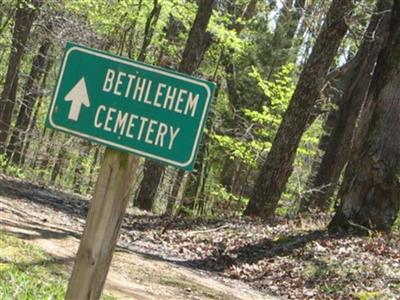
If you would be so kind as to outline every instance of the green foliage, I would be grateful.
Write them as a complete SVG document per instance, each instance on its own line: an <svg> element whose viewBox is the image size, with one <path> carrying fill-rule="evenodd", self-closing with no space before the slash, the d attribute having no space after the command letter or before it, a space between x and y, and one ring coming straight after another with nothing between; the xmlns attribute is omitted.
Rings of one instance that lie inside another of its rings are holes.
<svg viewBox="0 0 400 300"><path fill-rule="evenodd" d="M379 291L362 291L358 293L357 292L356 297L360 300L369 300L382 299L382 293Z"/></svg>
<svg viewBox="0 0 400 300"><path fill-rule="evenodd" d="M13 165L13 164L8 162L6 157L4 156L6 155L0 155L0 169L5 170L7 170L7 172L9 175L18 177L22 179L24 179L28 177L26 172L22 169L17 166Z"/></svg>
<svg viewBox="0 0 400 300"><path fill-rule="evenodd" d="M293 80L294 64L289 64L276 74L273 81L267 81L263 80L260 74L254 66L252 71L249 75L257 80L260 87L268 98L270 102L268 106L263 106L262 112L248 109L243 109L243 114L247 120L248 128L244 129L247 134L251 138L243 137L240 139L226 135L213 134L212 137L229 156L232 159L238 159L255 167L260 156L269 150L276 132L281 121L283 114L286 109L294 91L295 85Z"/></svg>
<svg viewBox="0 0 400 300"><path fill-rule="evenodd" d="M63 299L66 287L66 273L64 269L59 267L56 262L47 259L46 255L41 251L24 243L13 237L0 233L0 249L3 249L0 253L1 258L0 269L0 298L5 300L8 299Z"/></svg>
<svg viewBox="0 0 400 300"><path fill-rule="evenodd" d="M244 135L238 138L230 135L212 134L211 137L225 154L232 160L239 160L255 169L259 166L263 159L269 151L284 114L288 106L295 89L295 74L296 66L293 64L288 64L281 69L273 78L273 80L269 81L264 80L260 72L254 67L249 75L257 81L260 88L268 99L268 105L264 105L261 111L254 110L246 108L242 110L246 123L246 128L243 129ZM304 134L297 152L293 174L282 197L282 200L277 210L277 215L285 215L297 212L297 200L305 191L305 183L311 168L311 160L318 155L318 148L319 138L322 133L322 120L317 119L308 129Z"/></svg>
<svg viewBox="0 0 400 300"><path fill-rule="evenodd" d="M248 199L245 197L240 197L229 192L220 184L214 183L210 185L209 194L210 200L207 208L207 212L213 214L213 215L233 217L231 216L239 216L247 205Z"/></svg>
<svg viewBox="0 0 400 300"><path fill-rule="evenodd" d="M20 300L45 299L64 299L67 283L68 273L63 261L60 261L48 255L40 249L30 245L14 237L0 231L0 299L5 300L17 299ZM103 299L113 300L115 298L109 295L105 295Z"/></svg>

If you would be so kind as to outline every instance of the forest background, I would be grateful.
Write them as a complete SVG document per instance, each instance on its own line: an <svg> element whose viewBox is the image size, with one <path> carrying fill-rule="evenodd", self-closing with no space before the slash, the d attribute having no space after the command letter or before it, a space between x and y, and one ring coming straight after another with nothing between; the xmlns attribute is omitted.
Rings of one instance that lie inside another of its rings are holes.
<svg viewBox="0 0 400 300"><path fill-rule="evenodd" d="M400 3L396 0L166 0L75 0L71 1L23 0L0 0L0 168L4 176L18 178L35 185L86 197L92 195L105 149L99 145L46 128L45 121L66 42L73 42L216 82L217 88L194 171L190 173L147 160L141 160L139 176L126 184L133 186L129 204L160 218L160 232L174 231L181 222L217 222L223 228L233 222L232 228L253 229L256 245L246 244L240 232L234 238L248 263L234 269L238 254L227 248L211 255L215 268L229 265L229 276L256 282L269 274L261 271L271 266L266 253L271 250L297 256L291 239L260 242L262 230L279 233L281 223L315 224L332 234L360 234L379 239L357 241L359 247L352 247L354 253L373 251L388 258L387 270L371 277L382 277L391 297L399 285L398 277L390 275L399 256L398 249L400 194ZM340 251L345 240L327 240L327 233L318 231L299 238L300 247L314 239L319 239L316 247ZM329 272L320 274L324 268L316 264L313 280L329 279ZM194 241L188 233L191 250L200 256L207 252ZM342 291L333 291L323 282L324 293L338 297ZM299 287L287 276L280 287L291 281L293 290ZM220 246L216 241L207 241L215 250ZM250 258L258 255L263 252L263 258L253 262ZM263 282L256 284L258 288L268 286ZM360 275L359 282L369 279ZM285 294L284 289L279 289L278 294ZM280 242L290 244L286 249Z"/></svg>

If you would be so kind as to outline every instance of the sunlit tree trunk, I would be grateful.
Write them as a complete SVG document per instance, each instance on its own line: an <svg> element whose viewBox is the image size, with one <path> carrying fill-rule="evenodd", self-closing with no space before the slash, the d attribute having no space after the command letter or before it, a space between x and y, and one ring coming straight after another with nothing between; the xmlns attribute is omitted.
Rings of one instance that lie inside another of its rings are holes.
<svg viewBox="0 0 400 300"><path fill-rule="evenodd" d="M400 90L400 2L394 1L389 39L380 54L368 94L373 104L372 117L368 127L366 136L359 151L353 155L346 170L340 193L341 202L330 225L330 229L347 228L353 226L357 228L367 228L377 230L389 231L398 214L400 206L400 181L399 177L400 167Z"/></svg>
<svg viewBox="0 0 400 300"><path fill-rule="evenodd" d="M67 154L67 145L71 138L67 140L65 140L63 141L58 152L57 157L53 166L50 178L50 184L53 185L55 184L57 178L61 173L62 168L64 164L65 158Z"/></svg>
<svg viewBox="0 0 400 300"><path fill-rule="evenodd" d="M297 148L301 138L309 123L309 120L312 115L313 108L319 96L326 79L327 74L339 47L340 43L347 31L347 23L346 19L351 13L354 6L354 2L350 0L333 0L326 17L325 23L319 34L312 52L304 67L299 79L296 89L281 123L276 135L270 151L265 162L261 168L260 172L254 186L252 195L248 205L245 211L246 215L263 217L266 218L273 215L277 206L279 199L292 172Z"/></svg>
<svg viewBox="0 0 400 300"><path fill-rule="evenodd" d="M295 62L297 52L299 47L295 47L298 49L293 49L296 34L305 6L305 0L291 0L284 4L286 4L282 9L280 14L276 22L276 26L270 47L270 61L268 62L269 74L265 80L271 80L273 75L289 62Z"/></svg>
<svg viewBox="0 0 400 300"><path fill-rule="evenodd" d="M370 23L364 36L363 42L354 60L356 60L356 68L351 70L351 75L347 85L343 92L343 96L339 105L338 119L336 125L329 138L323 158L310 186L313 191L309 197L310 206L317 207L322 210L326 210L330 205L329 200L333 195L341 173L349 157L352 146L354 129L358 118L359 113L366 97L371 80L372 74L380 51L387 37L390 23L390 11L393 4L393 0L380 0L377 4L377 8L371 19Z"/></svg>
<svg viewBox="0 0 400 300"><path fill-rule="evenodd" d="M26 1L18 2L18 7L15 16L15 21L12 40L12 48L9 59L3 90L0 96L0 152L4 152L7 140L9 128L11 123L12 115L15 104L16 96L16 92L18 85L18 75L21 62L26 50L28 37L34 20L41 4L41 0L34 0L30 1Z"/></svg>
<svg viewBox="0 0 400 300"><path fill-rule="evenodd" d="M43 102L43 98L45 95L45 91L47 84L47 80L51 69L54 63L54 59L48 59L46 66L41 84L39 89L40 93L39 97L36 102L38 102L34 110L33 116L28 127L26 131L25 138L22 142L22 155L20 159L20 165L25 164L26 159L29 152L30 144L33 137L32 134L37 124L38 115L40 111ZM35 156L31 154L31 158L35 159Z"/></svg>
<svg viewBox="0 0 400 300"><path fill-rule="evenodd" d="M153 8L148 17L146 21L146 22L143 41L140 53L138 57L138 60L143 61L145 61L147 54L147 49L150 44L151 40L153 36L155 27L158 21L161 10L161 6L158 2L158 0L154 0Z"/></svg>
<svg viewBox="0 0 400 300"><path fill-rule="evenodd" d="M193 74L198 67L203 57L205 51L209 45L209 35L206 31L212 12L214 0L200 0L198 10L194 21L183 53L181 62L179 67L179 71L188 74ZM157 189L161 181L162 176L165 171L165 167L160 168L157 166L148 166L152 163L148 162L146 168L149 175L144 174L144 180L146 177L147 181L142 181L141 185L147 185L146 190L153 189ZM177 178L173 184L178 186L172 190L178 192L182 183L187 183L183 180L185 172L181 170L177 172ZM149 199L147 196L147 201L154 203L155 199L156 193L152 193L153 197ZM175 198L179 196L173 192L171 196ZM158 176L152 176L149 174L155 174ZM141 201L138 196L138 202L142 202ZM145 206L149 208L150 204ZM154 170L150 169L154 167Z"/></svg>
<svg viewBox="0 0 400 300"><path fill-rule="evenodd" d="M188 74L193 74L199 66L205 52L210 45L210 35L206 32L211 16L215 0L200 0L198 10L182 55L182 59L179 67L179 71ZM172 197L178 198L178 196L182 197L184 193L179 193L179 191L185 190L188 176L186 175L184 170L178 170L172 194Z"/></svg>
<svg viewBox="0 0 400 300"><path fill-rule="evenodd" d="M8 159L12 159L13 164L19 164L21 157L26 133L32 116L33 108L37 99L38 99L41 93L40 88L40 81L45 71L48 53L52 43L52 37L50 33L47 33L36 55L33 59L30 74L25 83L23 97L17 118L6 152ZM50 32L52 31L52 22L49 22L45 28Z"/></svg>

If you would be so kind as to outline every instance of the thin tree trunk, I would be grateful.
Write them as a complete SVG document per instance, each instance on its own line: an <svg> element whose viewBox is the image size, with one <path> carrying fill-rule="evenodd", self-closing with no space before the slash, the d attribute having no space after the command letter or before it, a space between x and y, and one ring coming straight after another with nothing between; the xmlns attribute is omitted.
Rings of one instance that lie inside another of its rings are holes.
<svg viewBox="0 0 400 300"><path fill-rule="evenodd" d="M372 75L379 53L385 42L390 24L390 10L393 4L393 0L380 0L377 4L377 8L371 19L370 23L364 36L363 42L355 58L357 65L355 70L352 70L351 78L343 93L340 106L339 117L327 143L326 151L319 166L318 170L311 185L312 192L308 201L313 207L317 207L322 210L326 210L330 205L329 200L333 195L341 173L348 160L352 146L353 134L360 110L365 100Z"/></svg>
<svg viewBox="0 0 400 300"><path fill-rule="evenodd" d="M198 67L203 57L205 51L209 42L208 40L209 36L206 31L212 12L215 0L200 0L198 10L193 24L183 53L181 62L179 67L179 71L190 75L194 73ZM187 177L184 170L178 170L171 197L177 198L179 195L179 191L186 189Z"/></svg>
<svg viewBox="0 0 400 300"><path fill-rule="evenodd" d="M5 149L8 135L9 128L11 123L12 115L15 104L16 96L16 92L18 84L18 75L21 62L26 50L26 46L28 37L34 20L41 3L41 0L33 0L29 2L25 1L18 4L18 8L15 17L15 23L13 33L10 57L9 59L7 72L3 90L0 96L0 153L3 153Z"/></svg>
<svg viewBox="0 0 400 300"><path fill-rule="evenodd" d="M38 145L38 147L37 151L35 151L34 159L31 165L32 169L37 169L36 168L38 161L40 160L40 168L42 177L43 175L45 170L48 166L50 161L50 151L53 145L52 144L53 139L55 135L55 131L51 130L49 135L48 142L47 140L45 151L41 152L40 151L41 149L41 144ZM41 135L41 139L43 142L45 135L46 131L46 127ZM44 158L40 159L40 152L45 154Z"/></svg>
<svg viewBox="0 0 400 300"><path fill-rule="evenodd" d="M37 122L37 118L43 101L42 100L44 96L44 92L47 84L47 79L51 69L54 63L54 59L48 59L41 84L40 89L39 87L40 93L39 98L38 98L36 102L37 102L32 118L28 127L26 131L25 139L22 142L22 156L20 159L20 165L24 165L30 145L30 144L32 137L32 133L35 127Z"/></svg>
<svg viewBox="0 0 400 300"><path fill-rule="evenodd" d="M148 17L146 21L145 29L144 32L144 36L141 50L139 55L138 58L139 61L144 61L146 58L147 53L147 49L150 44L154 31L156 25L161 11L161 6L158 2L158 0L154 0L153 8Z"/></svg>
<svg viewBox="0 0 400 300"><path fill-rule="evenodd" d="M345 229L352 227L386 231L390 231L391 227L396 219L400 208L400 180L398 176L400 169L400 96L399 92L400 82L400 1L394 1L389 39L380 54L368 94L374 107L372 116L363 145L359 152L354 155L348 165L340 193L341 202L330 225L331 230L340 228Z"/></svg>
<svg viewBox="0 0 400 300"><path fill-rule="evenodd" d="M273 74L274 74L290 61L294 61L296 57L296 52L293 48L295 37L303 12L305 5L305 0L289 1L292 2L293 7L288 3L287 7L283 7L276 23L276 26L270 47L272 60L268 64L269 70L269 74L265 80L271 80Z"/></svg>
<svg viewBox="0 0 400 300"><path fill-rule="evenodd" d="M221 61L224 66L226 75L227 86L228 96L230 103L234 109L239 108L240 100L239 93L238 95L236 84L236 72L234 63L233 58L233 50L228 48L228 51L223 51ZM241 17L242 21L247 21L252 18L256 10L257 0L251 0L244 10ZM231 29L235 30L236 34L239 35L245 27L243 23L237 22L230 26L230 30Z"/></svg>
<svg viewBox="0 0 400 300"><path fill-rule="evenodd" d="M146 160L143 167L143 177L140 186L139 190L134 200L134 205L138 206L141 209L149 211L152 211L157 196L157 192L162 181L163 176L165 171L165 166L159 164L151 160ZM146 25L145 33L149 34L149 27L154 14L159 14L156 10L158 5L155 1L154 5L153 10L148 19ZM141 54L145 52L143 50L139 56L139 60L147 57ZM163 65L161 61L162 57L159 57L158 65ZM143 47L145 44L146 36L143 41ZM169 25L173 25L172 21ZM171 38L173 36L168 36Z"/></svg>
<svg viewBox="0 0 400 300"><path fill-rule="evenodd" d="M89 179L88 186L86 190L86 193L89 194L93 188L93 177L94 171L96 167L98 160L100 149L100 147L99 146L95 146L95 151L94 151L92 163L91 162L89 173Z"/></svg>
<svg viewBox="0 0 400 300"><path fill-rule="evenodd" d="M183 53L181 62L179 67L179 71L188 74L193 74L198 67L209 43L209 35L206 34L206 30L211 16L213 5L215 0L201 0L199 4L198 10L194 21ZM157 189L163 175L165 171L165 167L159 170L157 165L152 167L150 162L146 162L145 174L141 185L143 185ZM176 179L173 184L174 184L170 197L176 199L180 190L181 184L186 184L186 181L181 181L184 177L185 171L179 169ZM158 176L151 177L150 175L146 175L146 171L150 174L155 174ZM154 199L147 198L148 201L154 203ZM156 193L152 193L153 197L155 197ZM150 168L155 168L158 170L153 170ZM142 202L141 201L138 197L138 202ZM144 181L145 177L147 181Z"/></svg>
<svg viewBox="0 0 400 300"><path fill-rule="evenodd" d="M74 171L73 184L73 191L78 194L81 193L83 180L84 168L83 164L84 160L89 154L91 149L91 143L85 140L82 140L80 144L81 144L81 147L79 147L80 151L79 152Z"/></svg>
<svg viewBox="0 0 400 300"><path fill-rule="evenodd" d="M50 178L50 184L53 185L54 185L58 176L60 175L62 167L63 167L65 158L67 153L67 145L69 140L63 142L59 150L56 160L52 169L51 175Z"/></svg>
<svg viewBox="0 0 400 300"><path fill-rule="evenodd" d="M33 108L41 93L39 83L45 71L45 67L49 50L52 43L52 36L47 33L44 40L32 62L32 67L24 88L24 94L14 129L13 130L6 153L8 159L12 159L13 164L19 165L22 153L23 145L29 124L32 117ZM50 32L52 29L52 22L49 22L46 27Z"/></svg>
<svg viewBox="0 0 400 300"><path fill-rule="evenodd" d="M347 24L346 19L349 15L354 7L353 1L349 0L333 0L327 15L324 26L319 34L312 52L308 60L305 65L298 82L296 89L276 135L270 151L264 164L261 169L253 189L253 193L245 212L246 215L257 216L265 218L271 217L274 213L281 195L292 172L297 148L301 139L302 135L306 129L312 116L313 108L319 96L325 82L327 74L339 47L340 43L347 31Z"/></svg>

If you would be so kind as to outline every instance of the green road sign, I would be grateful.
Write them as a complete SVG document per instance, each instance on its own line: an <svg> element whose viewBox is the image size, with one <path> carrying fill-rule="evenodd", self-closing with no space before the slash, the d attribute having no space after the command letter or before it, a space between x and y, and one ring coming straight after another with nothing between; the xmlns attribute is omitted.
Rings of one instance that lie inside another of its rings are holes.
<svg viewBox="0 0 400 300"><path fill-rule="evenodd" d="M68 43L66 49L53 99L48 114L46 126L124 151L139 155L191 171L195 161L216 84L165 69L134 61L77 45Z"/></svg>

